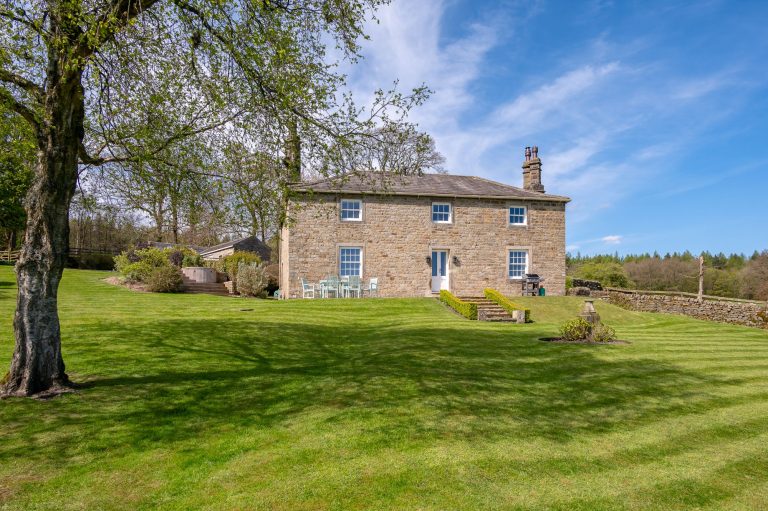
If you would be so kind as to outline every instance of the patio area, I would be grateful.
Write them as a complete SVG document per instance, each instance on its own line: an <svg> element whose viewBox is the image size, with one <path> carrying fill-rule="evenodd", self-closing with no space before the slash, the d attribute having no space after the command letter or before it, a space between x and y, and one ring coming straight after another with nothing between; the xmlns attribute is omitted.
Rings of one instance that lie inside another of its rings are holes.
<svg viewBox="0 0 768 511"><path fill-rule="evenodd" d="M361 277L353 275L345 276L330 275L316 283L311 282L303 278L301 279L302 289L302 298L308 299L321 298L357 298L378 296L378 278L374 277L369 279L367 285L363 285Z"/></svg>

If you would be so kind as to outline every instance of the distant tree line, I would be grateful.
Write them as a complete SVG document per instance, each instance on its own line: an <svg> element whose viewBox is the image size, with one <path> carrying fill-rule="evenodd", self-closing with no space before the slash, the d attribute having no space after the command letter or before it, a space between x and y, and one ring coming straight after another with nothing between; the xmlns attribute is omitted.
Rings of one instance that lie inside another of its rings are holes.
<svg viewBox="0 0 768 511"><path fill-rule="evenodd" d="M600 281L604 286L628 288L657 291L675 291L696 293L698 289L699 264L698 257L689 251L681 253L622 255L614 254L587 256L579 254L567 256L567 272L569 276ZM705 267L704 282L704 293L709 295L760 300L768 300L768 250L754 252L750 257L744 254L703 253Z"/></svg>

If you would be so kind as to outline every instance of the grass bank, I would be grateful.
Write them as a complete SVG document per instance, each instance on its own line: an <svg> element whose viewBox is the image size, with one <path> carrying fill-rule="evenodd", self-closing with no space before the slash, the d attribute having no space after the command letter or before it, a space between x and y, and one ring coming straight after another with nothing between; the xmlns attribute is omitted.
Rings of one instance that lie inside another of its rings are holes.
<svg viewBox="0 0 768 511"><path fill-rule="evenodd" d="M579 311L579 298L515 299L530 309L535 323L523 325L481 323L464 320L433 299L322 300L278 302L195 295L157 295L137 293L103 283L104 272L66 270L60 294L65 359L70 377L86 386L81 392L47 401L0 400L0 509L302 509L758 509L768 507L768 332L671 316L637 313L598 303L599 313L630 346L558 345L537 340L557 333L557 325ZM7 370L13 346L11 324L15 293L11 268L0 266L0 370Z"/></svg>

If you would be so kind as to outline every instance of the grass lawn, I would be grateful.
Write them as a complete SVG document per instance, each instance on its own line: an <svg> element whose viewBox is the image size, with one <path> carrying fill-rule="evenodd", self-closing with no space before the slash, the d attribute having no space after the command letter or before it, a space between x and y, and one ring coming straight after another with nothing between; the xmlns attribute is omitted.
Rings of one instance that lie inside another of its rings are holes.
<svg viewBox="0 0 768 511"><path fill-rule="evenodd" d="M539 342L538 337L555 335L558 324L578 313L580 298L520 299L531 308L534 325L489 324L463 320L432 299L327 300L278 302L195 295L156 295L136 293L102 283L105 273L68 270L59 293L65 358L71 378L87 385L82 391L45 402L17 399L0 401L0 510L138 509L394 509L445 510L468 509L768 509L768 332L677 317L631 312L598 303L599 312L630 345L567 345ZM0 371L7 370L12 350L13 272L0 266Z"/></svg>

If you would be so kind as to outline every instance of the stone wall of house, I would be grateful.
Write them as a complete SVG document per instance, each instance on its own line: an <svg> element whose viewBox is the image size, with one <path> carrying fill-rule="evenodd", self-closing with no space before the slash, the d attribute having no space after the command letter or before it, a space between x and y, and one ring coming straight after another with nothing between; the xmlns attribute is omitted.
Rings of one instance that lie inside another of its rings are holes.
<svg viewBox="0 0 768 511"><path fill-rule="evenodd" d="M701 302L694 296L609 289L604 291L595 293L591 296L601 296L609 302L634 310L648 312L658 312L684 315L700 319L729 323L761 328L768 328L768 307L766 303L717 299L711 296Z"/></svg>
<svg viewBox="0 0 768 511"><path fill-rule="evenodd" d="M366 284L369 278L378 276L380 296L399 297L431 296L431 267L427 260L434 248L448 250L450 290L458 295L482 295L484 288L491 287L509 295L519 295L521 291L520 281L508 279L508 249L525 247L529 252L529 272L541 274L548 294L561 295L565 293L565 204L560 202L499 200L458 198L447 200L443 198L392 196L363 196L363 217L361 222L342 222L339 218L338 204L341 197L328 194L315 194L298 199L290 205L291 227L283 236L284 243L280 253L288 259L282 261L282 289L289 289L288 297L301 297L300 277L315 283L329 274L338 274L338 257L340 245L363 247L363 280ZM432 201L452 203L452 224L435 224L431 219ZM526 226L509 226L508 221L508 207L514 204L528 206L528 222Z"/></svg>

